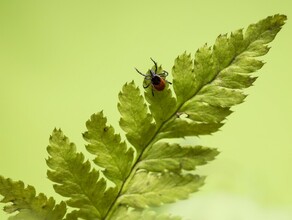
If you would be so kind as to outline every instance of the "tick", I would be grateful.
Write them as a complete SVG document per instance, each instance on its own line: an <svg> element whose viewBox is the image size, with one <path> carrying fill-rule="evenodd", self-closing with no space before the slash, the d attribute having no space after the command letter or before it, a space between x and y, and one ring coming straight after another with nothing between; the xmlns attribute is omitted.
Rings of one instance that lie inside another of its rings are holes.
<svg viewBox="0 0 292 220"><path fill-rule="evenodd" d="M150 58L153 62L155 66L155 70L150 69L149 72L149 74L145 74L141 73L136 67L135 69L140 75L144 76L145 81L149 81L149 83L145 85L144 83L143 86L144 88L148 88L151 84L152 88L152 94L154 97L154 90L159 91L163 91L165 87L166 83L173 84L165 79L168 75L168 72L164 70L160 73L157 73L158 69L157 63L151 58Z"/></svg>

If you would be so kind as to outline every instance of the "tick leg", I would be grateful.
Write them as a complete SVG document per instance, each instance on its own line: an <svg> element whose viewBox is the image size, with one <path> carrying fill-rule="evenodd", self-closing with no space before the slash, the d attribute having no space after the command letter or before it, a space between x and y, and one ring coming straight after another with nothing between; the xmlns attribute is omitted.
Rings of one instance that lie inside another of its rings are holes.
<svg viewBox="0 0 292 220"><path fill-rule="evenodd" d="M166 80L165 80L167 83L172 84L172 83Z"/></svg>
<svg viewBox="0 0 292 220"><path fill-rule="evenodd" d="M147 84L149 85L143 85L143 88L148 88L149 87L151 83Z"/></svg>
<svg viewBox="0 0 292 220"><path fill-rule="evenodd" d="M164 70L162 73L156 74L162 77L164 77L168 76L168 72Z"/></svg>
<svg viewBox="0 0 292 220"><path fill-rule="evenodd" d="M155 73L157 73L157 68L158 70L157 63L151 58L150 58L153 62L155 65Z"/></svg>
<svg viewBox="0 0 292 220"><path fill-rule="evenodd" d="M136 68L134 69L141 75L145 77L148 76L142 73Z"/></svg>
<svg viewBox="0 0 292 220"><path fill-rule="evenodd" d="M154 90L152 86L152 96L154 96Z"/></svg>

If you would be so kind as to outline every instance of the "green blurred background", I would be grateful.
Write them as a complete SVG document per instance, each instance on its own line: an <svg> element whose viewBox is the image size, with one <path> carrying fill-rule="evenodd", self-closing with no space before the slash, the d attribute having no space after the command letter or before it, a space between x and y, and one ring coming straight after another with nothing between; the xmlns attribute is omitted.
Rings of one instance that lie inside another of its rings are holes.
<svg viewBox="0 0 292 220"><path fill-rule="evenodd" d="M291 52L292 27L289 18L292 18L292 3L288 0L259 0L233 1L229 0L213 1L182 1L150 0L146 1L56 0L45 1L29 0L0 0L0 175L24 182L35 186L38 192L43 192L60 200L53 191L51 183L46 176L46 166L45 162L48 139L54 127L61 128L70 139L77 144L79 150L84 151L84 142L81 135L85 130L85 121L95 112L103 110L109 122L121 133L118 123L117 96L123 84L132 80L141 86L143 78L134 71L133 66L145 72L152 64L148 57L152 57L167 70L171 70L175 57L185 51L193 53L206 42L211 46L219 33L226 33L248 25L273 14L280 13L288 15L288 21L271 46L269 54L262 58L267 63L256 75L260 76L253 87L247 90L248 96L246 102L234 108L235 112L228 119L221 131L211 136L199 138L198 142L218 149L222 152L215 161L200 168L198 172L208 176L205 186L189 199L166 207L169 212L182 215L187 219L214 220L256 220L263 219L292 220L292 162L291 129L292 122L291 83L292 79ZM0 211L0 219L6 219L7 215Z"/></svg>

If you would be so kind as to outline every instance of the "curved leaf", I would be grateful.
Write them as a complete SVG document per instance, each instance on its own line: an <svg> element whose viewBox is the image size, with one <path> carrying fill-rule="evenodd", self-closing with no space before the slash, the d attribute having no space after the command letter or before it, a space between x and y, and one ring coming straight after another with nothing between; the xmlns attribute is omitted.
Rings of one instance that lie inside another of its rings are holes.
<svg viewBox="0 0 292 220"><path fill-rule="evenodd" d="M172 68L173 82L173 87L177 97L178 103L180 104L184 102L191 97L191 94L195 93L196 89L197 79L193 71L193 62L191 58L191 55L185 53L180 56L176 58L174 67Z"/></svg>
<svg viewBox="0 0 292 220"><path fill-rule="evenodd" d="M151 206L159 206L165 203L170 203L175 201L178 199L184 199L188 198L189 194L198 190L199 187L202 186L205 178L197 175L187 174L182 174L166 172L160 173L149 173L145 171L138 171L135 175L131 181L127 189L124 194L119 197L118 202L121 204L136 208L145 208Z"/></svg>
<svg viewBox="0 0 292 220"><path fill-rule="evenodd" d="M156 129L153 123L153 117L148 113L148 109L144 101L144 99L141 95L139 88L135 86L134 82L128 83L130 84L125 84L122 90L119 95L119 101L118 108L120 112L121 116L120 123L121 128L126 132L126 136L128 140L135 148L139 154L145 147L155 132Z"/></svg>
<svg viewBox="0 0 292 220"><path fill-rule="evenodd" d="M213 123L200 123L194 122L191 120L187 120L179 118L177 118L169 123L168 123L163 127L162 128L157 138L161 139L164 138L182 138L188 136L193 136L206 135L210 134L219 130L219 128L224 124L215 122Z"/></svg>
<svg viewBox="0 0 292 220"><path fill-rule="evenodd" d="M196 166L205 164L209 161L213 160L219 153L216 149L209 148L201 146L181 146L178 144L170 144L163 142L159 142L152 146L152 147L148 152L142 156L144 156L141 160L138 165L139 169L144 169L149 171L158 172L165 172L166 170L174 172L181 172L181 170L195 170Z"/></svg>

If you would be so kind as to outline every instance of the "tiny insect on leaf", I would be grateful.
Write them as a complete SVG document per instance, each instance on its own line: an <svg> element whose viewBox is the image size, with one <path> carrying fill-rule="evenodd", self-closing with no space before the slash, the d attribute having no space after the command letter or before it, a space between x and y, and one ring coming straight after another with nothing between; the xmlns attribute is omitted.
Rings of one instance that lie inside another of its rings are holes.
<svg viewBox="0 0 292 220"><path fill-rule="evenodd" d="M144 74L141 72L136 68L135 69L140 75L144 76L144 81L148 82L147 83L146 86L144 83L143 87L146 88L148 88L151 84L152 90L152 94L154 97L154 90L159 91L163 91L166 85L166 82L170 84L173 84L165 79L168 75L168 72L164 70L163 69L160 73L158 70L158 66L156 62L151 58L149 58L153 61L155 68L154 70L150 69L147 74Z"/></svg>

